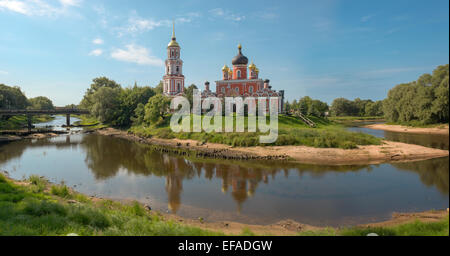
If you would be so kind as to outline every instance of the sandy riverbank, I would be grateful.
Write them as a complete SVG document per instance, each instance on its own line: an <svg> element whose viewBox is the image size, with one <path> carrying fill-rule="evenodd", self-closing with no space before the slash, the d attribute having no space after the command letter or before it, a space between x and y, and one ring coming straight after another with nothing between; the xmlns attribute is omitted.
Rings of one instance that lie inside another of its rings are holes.
<svg viewBox="0 0 450 256"><path fill-rule="evenodd" d="M394 162L416 161L448 156L450 151L397 142L383 141L382 145L359 146L355 149L323 148L316 148L304 146L280 146L232 147L228 145L210 143L202 144L194 140L165 139L151 138L142 138L124 131L110 128L96 130L98 134L128 139L143 143L160 146L166 148L161 151L174 152L180 152L185 153L186 150L196 152L195 156L206 157L245 160L259 159L276 160L287 160L297 162L315 164L338 165L363 164L373 164L387 162Z"/></svg>
<svg viewBox="0 0 450 256"><path fill-rule="evenodd" d="M449 125L443 125L440 127L425 128L413 127L397 125L379 124L370 124L372 125L367 125L363 127L374 129L396 132L410 133L423 134L430 134L449 135Z"/></svg>

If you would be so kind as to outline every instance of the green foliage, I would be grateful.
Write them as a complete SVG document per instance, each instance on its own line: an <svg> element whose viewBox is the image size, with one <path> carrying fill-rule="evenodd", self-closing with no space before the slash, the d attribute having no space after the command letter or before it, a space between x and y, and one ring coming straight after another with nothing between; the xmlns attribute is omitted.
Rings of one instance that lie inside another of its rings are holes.
<svg viewBox="0 0 450 256"><path fill-rule="evenodd" d="M286 102L285 107L287 112L295 111L299 111L304 115L320 117L323 117L328 110L329 109L328 104L319 100L314 100L308 96L306 96L301 98L298 102L295 99L292 103Z"/></svg>
<svg viewBox="0 0 450 256"><path fill-rule="evenodd" d="M0 174L0 235L66 235L70 233L75 233L79 235L194 235L220 235L222 234L182 225L168 221L163 221L159 217L150 215L139 204L125 205L117 202L103 201L96 203L86 199L75 204L68 204L65 198L49 195L44 192L34 192L27 186L15 185Z"/></svg>
<svg viewBox="0 0 450 256"><path fill-rule="evenodd" d="M151 97L155 95L154 90L150 87L147 86L143 87L138 87L136 84L132 87L121 90L119 99L120 103L119 110L118 108L117 118L110 123L115 126L126 127L132 126L131 125L133 117L136 120L135 111L138 105L146 104Z"/></svg>
<svg viewBox="0 0 450 256"><path fill-rule="evenodd" d="M196 85L195 84L191 84L189 87L184 90L185 97L187 98L190 104L190 106L193 106L193 93L194 89L198 89Z"/></svg>
<svg viewBox="0 0 450 256"><path fill-rule="evenodd" d="M149 99L148 103L145 106L145 112L144 121L148 124L154 125L162 122L164 117L167 112L170 105L170 100L166 97L162 95L159 94Z"/></svg>
<svg viewBox="0 0 450 256"><path fill-rule="evenodd" d="M63 184L59 185L52 185L51 188L50 193L54 195L62 197L67 198L71 196L71 194L67 186Z"/></svg>
<svg viewBox="0 0 450 256"><path fill-rule="evenodd" d="M48 110L54 109L54 107L52 101L46 97L42 96L37 96L39 97L31 98L29 100L30 106L28 107L29 109Z"/></svg>
<svg viewBox="0 0 450 256"><path fill-rule="evenodd" d="M19 87L15 86L13 87L2 84L0 84L0 109L22 109L26 108L29 104L29 103L26 97Z"/></svg>
<svg viewBox="0 0 450 256"><path fill-rule="evenodd" d="M311 128L295 117L283 115L278 115L279 125L278 138L276 142L272 144L263 144L259 143L259 137L264 134L260 132L244 133L217 133L213 132L209 133L204 132L196 133L184 132L176 133L171 130L169 126L168 117L161 121L149 126L143 125L131 127L130 131L140 136L147 137L155 137L167 139L177 138L180 139L190 139L205 142L225 144L237 147L261 146L276 145L301 145L324 148L342 148L347 149L356 148L357 145L375 145L380 144L380 139L367 134L347 131L342 127L334 124L324 119L312 116L308 116L317 124L317 128ZM246 129L248 121L246 116L244 121ZM193 119L191 117L191 127ZM223 123L226 120L222 119Z"/></svg>
<svg viewBox="0 0 450 256"><path fill-rule="evenodd" d="M392 227L379 227L359 228L355 228L345 229L340 232L340 235L347 236L366 236L370 233L375 233L381 236L449 236L449 220L448 216L441 221L435 222L428 222L426 223L418 221L413 222Z"/></svg>
<svg viewBox="0 0 450 256"><path fill-rule="evenodd" d="M158 85L154 88L153 89L156 95L157 94L163 94L163 83L161 80Z"/></svg>
<svg viewBox="0 0 450 256"><path fill-rule="evenodd" d="M90 101L94 103L88 107L91 114L95 117L101 122L106 123L111 123L118 119L117 118L119 114L120 102L120 92L121 92L119 88L101 87L90 96Z"/></svg>
<svg viewBox="0 0 450 256"><path fill-rule="evenodd" d="M390 122L400 123L417 122L422 124L443 123L449 122L449 87L448 83L449 71L449 64L435 68L432 75L428 74L424 74L416 81L409 83L400 84L391 89L388 93L388 97L383 102L383 110L385 114L385 118Z"/></svg>

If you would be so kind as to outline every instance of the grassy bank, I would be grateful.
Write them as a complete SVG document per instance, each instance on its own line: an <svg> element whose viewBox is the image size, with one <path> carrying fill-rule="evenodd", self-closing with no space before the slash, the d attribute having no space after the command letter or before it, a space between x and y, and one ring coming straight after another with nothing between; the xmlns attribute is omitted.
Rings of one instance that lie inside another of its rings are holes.
<svg viewBox="0 0 450 256"><path fill-rule="evenodd" d="M349 132L343 126L325 119L314 117L309 117L317 124L317 128L311 128L297 118L292 116L280 115L278 125L278 138L276 142L272 144L263 144L259 143L259 137L264 134L260 132L250 133L219 133L193 132L189 133L183 132L177 133L173 132L169 126L169 117L165 122L161 124L148 127L144 126L134 126L130 128L131 132L139 136L148 137L154 137L166 139L178 138L179 139L190 139L202 142L218 143L241 147L256 146L279 145L300 145L323 148L341 148L348 149L355 148L359 145L379 145L381 140L370 135L361 133ZM245 129L247 129L247 118L245 118Z"/></svg>
<svg viewBox="0 0 450 256"><path fill-rule="evenodd" d="M128 205L108 200L92 200L84 195L73 192L64 185L51 185L45 180L36 176L31 176L28 183L15 184L0 174L0 235L66 235L70 233L75 233L79 235L216 235L220 234L192 227L185 226L169 221L165 221L162 217L147 210L137 203Z"/></svg>
<svg viewBox="0 0 450 256"><path fill-rule="evenodd" d="M108 127L107 125L103 124L93 117L86 115L74 115L72 116L80 119L80 121L74 122L73 125L78 126L85 126L90 128L91 129L97 129L101 128Z"/></svg>
<svg viewBox="0 0 450 256"><path fill-rule="evenodd" d="M22 129L26 127L27 127L27 116L23 115L19 115L17 116L13 116L11 117L7 120L1 120L0 118L0 130L11 130ZM43 115L41 116L32 116L32 123L39 123L51 121L55 118L49 115Z"/></svg>
<svg viewBox="0 0 450 256"><path fill-rule="evenodd" d="M356 227L339 229L331 228L326 228L315 231L308 231L299 233L300 236L366 236L369 234L374 233L380 236L449 236L449 216L442 218L442 220L434 222L422 222L418 220L403 224L391 226L383 227Z"/></svg>

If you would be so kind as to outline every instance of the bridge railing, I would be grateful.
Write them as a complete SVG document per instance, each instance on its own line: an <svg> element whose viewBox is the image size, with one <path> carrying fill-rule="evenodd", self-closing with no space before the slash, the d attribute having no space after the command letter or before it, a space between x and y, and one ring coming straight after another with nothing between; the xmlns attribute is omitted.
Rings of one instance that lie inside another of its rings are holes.
<svg viewBox="0 0 450 256"><path fill-rule="evenodd" d="M0 109L0 115L17 115L30 114L34 115L39 114L89 114L89 111L84 109L66 108L55 108L57 109L46 110L26 109Z"/></svg>

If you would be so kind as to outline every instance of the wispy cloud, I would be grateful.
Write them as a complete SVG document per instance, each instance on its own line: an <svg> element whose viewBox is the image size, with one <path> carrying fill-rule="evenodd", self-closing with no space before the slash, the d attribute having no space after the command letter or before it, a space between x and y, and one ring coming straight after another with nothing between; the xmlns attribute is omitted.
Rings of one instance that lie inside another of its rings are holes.
<svg viewBox="0 0 450 256"><path fill-rule="evenodd" d="M8 75L9 73L7 71L1 70L0 71L0 75Z"/></svg>
<svg viewBox="0 0 450 256"><path fill-rule="evenodd" d="M135 35L163 26L167 27L171 25L173 21L168 19L163 19L159 20L152 18L144 18L140 17L136 11L132 11L132 12L129 18L126 25L121 27L115 28L119 37L128 34ZM183 15L178 16L174 21L179 24L182 23L189 23L195 18L200 16L200 14L195 12L191 12Z"/></svg>
<svg viewBox="0 0 450 256"><path fill-rule="evenodd" d="M111 57L117 60L127 62L135 63L140 65L163 66L164 64L163 60L151 55L149 50L147 48L133 44L129 44L124 47L127 49L116 49L111 53Z"/></svg>
<svg viewBox="0 0 450 256"><path fill-rule="evenodd" d="M104 43L104 42L101 38L97 38L93 40L92 43L95 44L100 45Z"/></svg>
<svg viewBox="0 0 450 256"><path fill-rule="evenodd" d="M371 14L372 15L368 15L361 17L361 22L363 22L363 23L367 22L372 19L375 15Z"/></svg>
<svg viewBox="0 0 450 256"><path fill-rule="evenodd" d="M219 17L228 20L237 21L235 22L243 21L245 18L245 16L243 15L236 14L229 11L221 8L216 8L209 10L209 12L212 16L217 17Z"/></svg>
<svg viewBox="0 0 450 256"><path fill-rule="evenodd" d="M80 0L59 0L59 5L54 5L50 4L45 1L41 0L26 0L22 1L16 0L0 0L0 10L6 10L10 11L24 15L31 16L57 16L62 14L67 13L68 9L75 6L80 6L81 2Z"/></svg>
<svg viewBox="0 0 450 256"><path fill-rule="evenodd" d="M103 51L102 49L96 49L92 50L89 54L91 56L98 56L102 55Z"/></svg>

